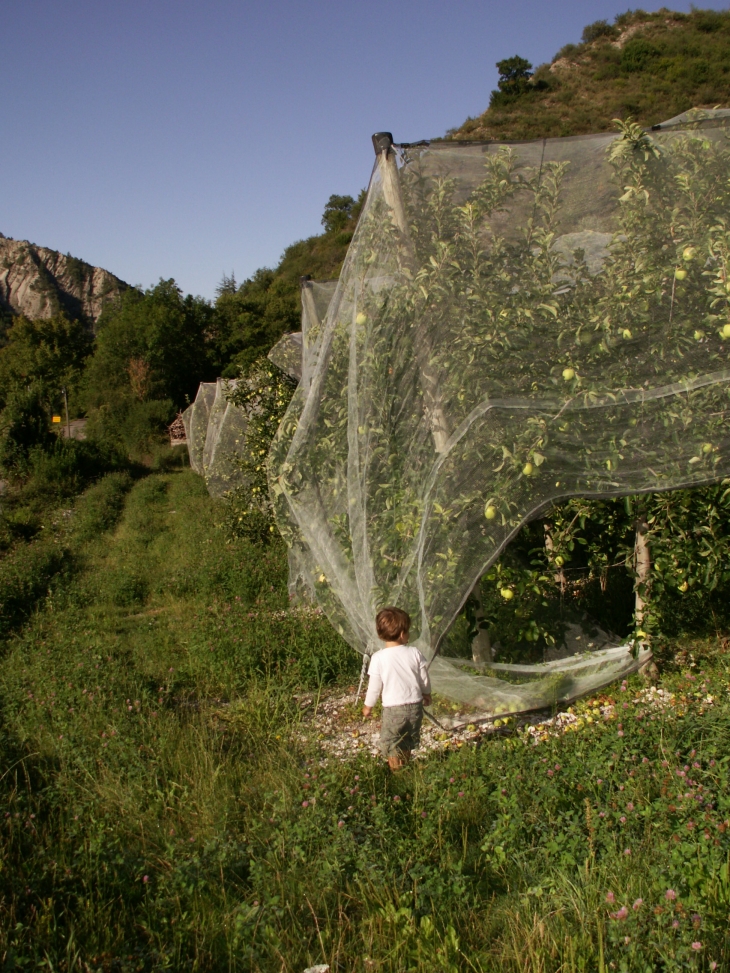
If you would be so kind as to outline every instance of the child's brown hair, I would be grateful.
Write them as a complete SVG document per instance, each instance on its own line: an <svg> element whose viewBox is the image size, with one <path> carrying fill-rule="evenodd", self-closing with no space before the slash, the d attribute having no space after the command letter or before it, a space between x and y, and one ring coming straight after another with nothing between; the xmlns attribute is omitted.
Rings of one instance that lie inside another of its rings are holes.
<svg viewBox="0 0 730 973"><path fill-rule="evenodd" d="M379 611L376 617L376 630L379 638L384 641L398 641L403 635L407 636L410 630L411 622L410 616L403 610L396 607L387 607Z"/></svg>

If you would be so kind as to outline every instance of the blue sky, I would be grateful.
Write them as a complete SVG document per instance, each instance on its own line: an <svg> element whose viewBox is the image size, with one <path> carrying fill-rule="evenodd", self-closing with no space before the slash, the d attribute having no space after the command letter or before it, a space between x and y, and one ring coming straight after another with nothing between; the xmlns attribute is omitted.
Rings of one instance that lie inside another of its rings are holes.
<svg viewBox="0 0 730 973"><path fill-rule="evenodd" d="M184 290L212 298L223 274L233 271L240 282L258 267L275 265L286 245L319 231L323 207L331 193L354 195L367 184L373 159L370 134L389 129L400 142L436 136L484 110L497 79L496 60L518 53L539 65L566 43L579 41L584 25L626 10L629 5L602 0L389 0L360 3L330 0L249 2L242 0L17 0L3 5L0 52L4 83L0 107L0 232L73 254L110 270L128 282L145 285L173 276ZM724 9L728 3L703 2L700 6ZM662 3L643 3L644 9L657 10ZM689 3L677 3L672 9L689 10Z"/></svg>

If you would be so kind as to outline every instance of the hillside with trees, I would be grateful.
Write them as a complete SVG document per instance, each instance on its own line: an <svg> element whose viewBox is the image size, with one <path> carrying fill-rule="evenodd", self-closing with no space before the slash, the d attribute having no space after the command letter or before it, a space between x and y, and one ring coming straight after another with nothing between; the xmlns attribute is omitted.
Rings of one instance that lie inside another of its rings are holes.
<svg viewBox="0 0 730 973"><path fill-rule="evenodd" d="M569 136L614 129L613 119L630 117L646 127L663 122L693 107L709 108L730 105L730 11L694 10L687 15L664 8L657 12L631 11L617 16L613 25L602 19L585 27L580 43L568 43L556 53L551 63L538 66L534 71L529 61L516 55L499 62L500 80L486 111L449 132L448 137L467 140L482 139L514 140Z"/></svg>

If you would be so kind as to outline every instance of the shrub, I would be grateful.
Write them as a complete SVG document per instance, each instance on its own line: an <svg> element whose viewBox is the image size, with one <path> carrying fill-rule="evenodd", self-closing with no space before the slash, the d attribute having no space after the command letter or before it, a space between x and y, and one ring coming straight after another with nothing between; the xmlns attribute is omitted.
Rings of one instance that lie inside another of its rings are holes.
<svg viewBox="0 0 730 973"><path fill-rule="evenodd" d="M661 52L657 46L642 38L634 38L627 42L622 51L621 60L621 67L626 73L638 72L646 70L656 58L660 56Z"/></svg>
<svg viewBox="0 0 730 973"><path fill-rule="evenodd" d="M14 389L8 397L7 405L0 415L0 470L8 476L21 476L27 473L31 452L38 448L42 449L52 447L56 436L49 430L49 414L40 385L32 385L26 389Z"/></svg>
<svg viewBox="0 0 730 973"><path fill-rule="evenodd" d="M591 43L601 38L610 38L618 36L618 31L616 27L610 24L605 20L598 20L586 26L582 33L582 41L585 43Z"/></svg>

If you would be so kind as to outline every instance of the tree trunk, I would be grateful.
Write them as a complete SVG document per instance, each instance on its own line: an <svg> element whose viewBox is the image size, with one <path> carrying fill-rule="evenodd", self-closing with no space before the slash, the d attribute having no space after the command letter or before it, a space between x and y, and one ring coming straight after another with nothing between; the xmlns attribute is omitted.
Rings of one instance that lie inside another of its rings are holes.
<svg viewBox="0 0 730 973"><path fill-rule="evenodd" d="M554 544L551 532L551 525L545 521L544 526L545 547L548 554L548 559L551 560L551 556L554 550ZM555 581L559 586L563 596L565 592L566 580L564 571L562 565L555 570L553 576Z"/></svg>

